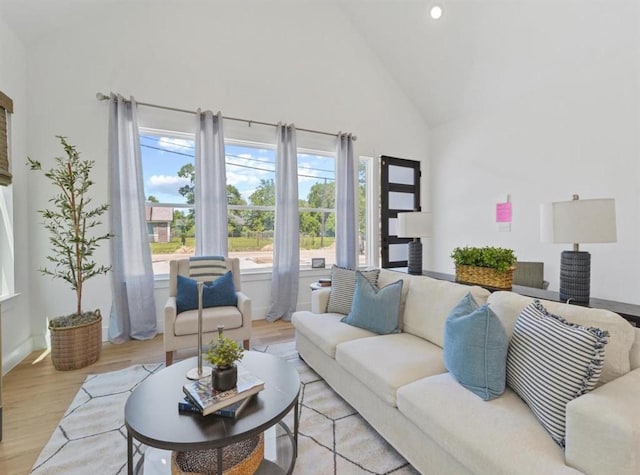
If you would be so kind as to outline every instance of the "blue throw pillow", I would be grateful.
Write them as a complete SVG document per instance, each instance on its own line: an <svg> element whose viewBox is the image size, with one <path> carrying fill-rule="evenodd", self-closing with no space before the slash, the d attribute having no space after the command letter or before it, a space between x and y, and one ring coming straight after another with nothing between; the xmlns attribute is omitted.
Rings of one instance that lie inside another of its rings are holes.
<svg viewBox="0 0 640 475"><path fill-rule="evenodd" d="M232 272L229 271L224 274L212 282L205 283L203 289L203 308L222 306L237 306L237 297L234 285ZM177 277L177 293L176 297L177 313L189 310L198 309L198 303L197 280L179 275Z"/></svg>
<svg viewBox="0 0 640 475"><path fill-rule="evenodd" d="M504 393L506 380L506 363L509 342L503 326L499 319L487 305L478 306L471 294L467 294L450 313L445 324L444 345L444 358L445 366L460 384L484 400L490 400L498 397Z"/></svg>
<svg viewBox="0 0 640 475"><path fill-rule="evenodd" d="M369 281L362 273L357 271L355 289L351 311L341 321L353 326L360 327L379 334L399 333L398 324L403 281L399 280L380 289Z"/></svg>

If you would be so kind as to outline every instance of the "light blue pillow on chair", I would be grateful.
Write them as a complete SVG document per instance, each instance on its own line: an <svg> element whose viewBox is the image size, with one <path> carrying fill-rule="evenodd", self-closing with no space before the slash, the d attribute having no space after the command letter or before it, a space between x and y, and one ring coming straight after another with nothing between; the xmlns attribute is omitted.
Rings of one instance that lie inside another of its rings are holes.
<svg viewBox="0 0 640 475"><path fill-rule="evenodd" d="M399 280L380 289L366 279L362 273L356 270L356 283L351 312L340 320L352 326L359 327L380 334L399 333L398 325L403 281Z"/></svg>
<svg viewBox="0 0 640 475"><path fill-rule="evenodd" d="M454 308L450 313L445 324L444 347L444 358L445 366L460 384L484 400L490 400L498 397L504 393L506 380L506 363L509 342L503 326L499 319L488 305L478 306L471 294L467 294Z"/></svg>

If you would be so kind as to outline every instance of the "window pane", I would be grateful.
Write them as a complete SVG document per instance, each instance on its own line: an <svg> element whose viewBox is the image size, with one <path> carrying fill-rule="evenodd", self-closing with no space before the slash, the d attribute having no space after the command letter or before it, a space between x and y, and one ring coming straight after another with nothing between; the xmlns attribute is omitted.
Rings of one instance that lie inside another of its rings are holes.
<svg viewBox="0 0 640 475"><path fill-rule="evenodd" d="M237 142L225 144L228 209L229 257L239 257L241 269L271 268L273 264L273 240L275 213L275 150L266 146L255 146Z"/></svg>
<svg viewBox="0 0 640 475"><path fill-rule="evenodd" d="M389 183L413 185L414 183L414 169L410 167L403 167L392 165L388 166Z"/></svg>
<svg viewBox="0 0 640 475"><path fill-rule="evenodd" d="M402 261L406 261L408 258L408 244L390 244L389 247L389 260L393 262Z"/></svg>
<svg viewBox="0 0 640 475"><path fill-rule="evenodd" d="M389 192L389 208L397 210L414 210L414 193L394 192Z"/></svg>
<svg viewBox="0 0 640 475"><path fill-rule="evenodd" d="M396 218L390 218L388 221L388 234L391 236L397 236L397 223L398 219Z"/></svg>
<svg viewBox="0 0 640 475"><path fill-rule="evenodd" d="M326 266L335 264L335 161L334 157L312 153L298 153L298 195L300 211L300 265L304 267L311 267L311 258L324 258Z"/></svg>
<svg viewBox="0 0 640 475"><path fill-rule="evenodd" d="M368 211L367 188L368 184L367 175L367 168L370 164L369 160L359 160L358 179L358 195L359 199L358 208L358 266L368 266L370 258L367 254L367 241L370 237L368 230L370 226L368 222Z"/></svg>
<svg viewBox="0 0 640 475"><path fill-rule="evenodd" d="M141 134L140 139L144 189L146 200L145 210L154 274L169 274L169 260L183 258L193 255L195 247L194 234L193 195L195 145L192 138L187 135L175 136L148 134Z"/></svg>

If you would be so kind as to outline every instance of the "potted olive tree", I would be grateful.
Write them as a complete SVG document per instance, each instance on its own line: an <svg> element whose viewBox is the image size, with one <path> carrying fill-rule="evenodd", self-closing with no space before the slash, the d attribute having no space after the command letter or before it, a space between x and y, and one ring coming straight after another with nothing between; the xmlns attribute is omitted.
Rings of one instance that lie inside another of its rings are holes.
<svg viewBox="0 0 640 475"><path fill-rule="evenodd" d="M513 250L497 247L458 247L454 249L451 255L454 261L456 269L456 281L471 284L475 284L491 288L500 289L508 289L512 288L513 273L517 259Z"/></svg>
<svg viewBox="0 0 640 475"><path fill-rule="evenodd" d="M234 388L237 383L237 367L235 363L243 358L243 350L235 341L228 338L223 335L223 326L218 326L218 339L210 341L210 347L204 358L214 366L212 370L212 384L213 388L219 391L225 391Z"/></svg>
<svg viewBox="0 0 640 475"><path fill-rule="evenodd" d="M68 370L77 369L91 364L99 359L102 343L102 320L100 310L83 312L82 303L84 283L89 279L98 275L105 274L110 270L110 266L98 265L92 258L101 241L111 238L110 233L96 234L96 228L102 223L98 218L108 210L108 204L92 206L92 200L88 193L93 183L90 176L95 161L82 160L75 146L69 144L64 136L57 136L65 152L65 156L55 158L55 165L44 174L56 188L58 192L48 201L53 205L49 208L37 211L44 219L43 226L48 231L51 253L46 257L50 265L38 269L41 273L63 280L69 284L76 294L76 307L74 313L51 319L49 325L51 336L51 353L54 366L59 370ZM41 162L27 158L31 170L42 170Z"/></svg>

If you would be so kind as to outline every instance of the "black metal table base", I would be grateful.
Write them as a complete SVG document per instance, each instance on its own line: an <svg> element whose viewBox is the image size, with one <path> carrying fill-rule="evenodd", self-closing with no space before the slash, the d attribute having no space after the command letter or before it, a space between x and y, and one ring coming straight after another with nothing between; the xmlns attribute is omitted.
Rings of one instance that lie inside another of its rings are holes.
<svg viewBox="0 0 640 475"><path fill-rule="evenodd" d="M292 460L286 474L291 475L295 466L298 453L299 408L299 404L297 400L294 407L294 429L293 434L286 423L280 419L276 424L281 426L291 441L293 452ZM133 457L133 437L127 430L127 471L128 475L140 474L144 463L144 452L141 456L134 468ZM223 447L217 447L217 475L223 475ZM270 473L274 473L277 467L275 463L265 460L263 464L266 467L270 467L266 470Z"/></svg>

